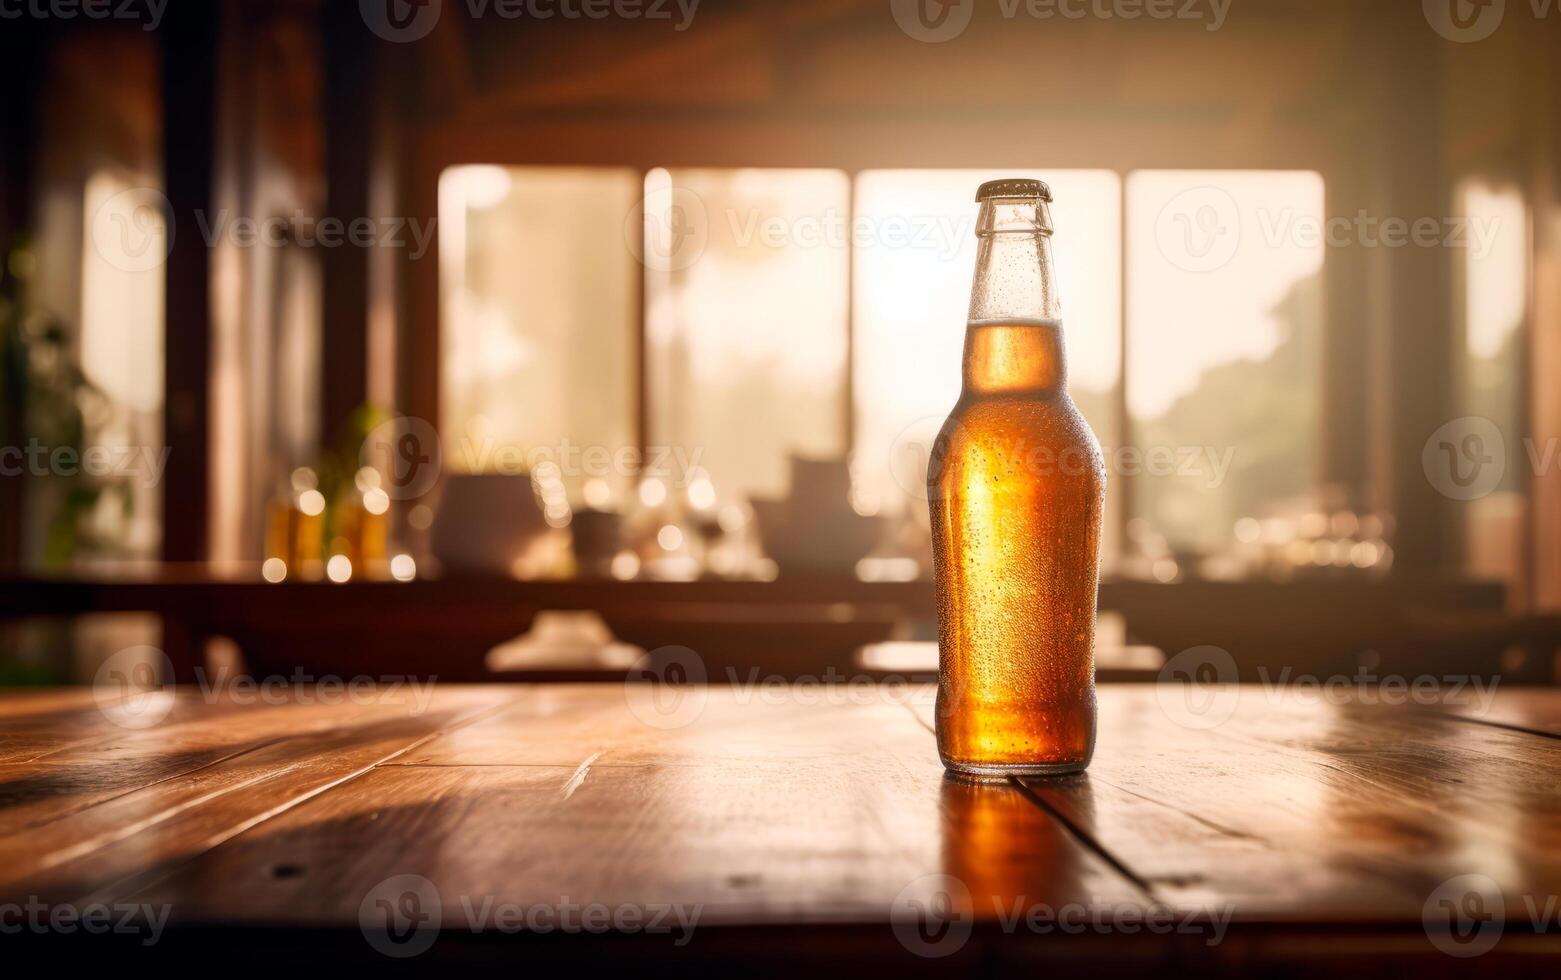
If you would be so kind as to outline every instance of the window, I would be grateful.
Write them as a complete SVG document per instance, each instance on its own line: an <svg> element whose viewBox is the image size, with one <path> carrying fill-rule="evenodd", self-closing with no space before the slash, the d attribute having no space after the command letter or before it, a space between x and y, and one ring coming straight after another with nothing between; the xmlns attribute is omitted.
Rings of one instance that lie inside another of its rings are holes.
<svg viewBox="0 0 1561 980"><path fill-rule="evenodd" d="M850 185L845 173L831 170L738 170L653 170L646 178L647 235L676 234L679 223L708 230L672 254L646 241L646 316L649 443L688 449L687 467L702 469L725 504L754 496L781 497L788 491L788 454L826 458L844 455L849 253L836 231L850 212Z"/></svg>
<svg viewBox="0 0 1561 980"><path fill-rule="evenodd" d="M1321 297L1323 182L1317 173L1292 171L1138 171L1127 179L1127 406L1136 458L1120 460L1120 468L1132 470L1130 548L1148 574L1166 580L1185 573L1223 574L1218 562L1231 550L1236 525L1314 511L1320 418ZM1193 559L1202 563L1196 570L1181 567Z"/></svg>
<svg viewBox="0 0 1561 980"><path fill-rule="evenodd" d="M624 221L641 196L639 175L631 170L588 168L512 168L466 166L448 169L440 180L441 356L441 431L449 466L458 471L482 471L513 464L505 453L520 450L527 459L583 460L585 451L599 446L611 453L636 444L634 410L636 386L634 344L639 307L635 258L622 246ZM562 467L566 488L577 496L590 475L580 465Z"/></svg>
<svg viewBox="0 0 1561 980"><path fill-rule="evenodd" d="M1046 180L1053 191L1054 241L1072 395L1104 446L1119 439L1116 402L1120 365L1120 180L1114 172L1094 170L1028 172L896 170L863 172L856 182L857 241L854 292L854 415L857 476L869 505L894 515L921 498L928 447L958 396L965 324L976 256L974 188L997 176L1030 176ZM1106 555L1113 554L1116 521L1108 514Z"/></svg>
<svg viewBox="0 0 1561 980"><path fill-rule="evenodd" d="M163 328L164 279L160 263L169 247L165 214L148 175L108 168L91 174L84 186L85 239L92 246L82 249L80 358L83 373L104 399L83 416L87 443L125 459L125 472L101 480L98 505L93 508L87 542L106 555L144 557L155 554L161 539L161 503L150 452L163 446L164 333ZM46 425L59 419L50 413Z"/></svg>
<svg viewBox="0 0 1561 980"><path fill-rule="evenodd" d="M448 440L477 432L526 447L566 440L665 447L710 483L722 504L785 494L789 455L851 459L856 509L915 524L926 520L919 500L926 446L957 397L965 317L976 249L974 187L998 172L967 170L654 169L457 167L441 180L444 434ZM1168 579L1217 567L1207 562L1232 548L1237 522L1306 507L1316 481L1322 243L1301 233L1324 216L1322 179L1309 171L1033 171L1053 187L1056 254L1073 395L1107 452L1111 474L1106 555L1133 558L1124 571Z"/></svg>
<svg viewBox="0 0 1561 980"><path fill-rule="evenodd" d="M1523 199L1516 190L1494 188L1481 181L1466 181L1455 191L1459 214L1467 220L1467 246L1463 251L1463 294L1464 354L1461 360L1463 415L1487 421L1502 438L1508 462L1495 489L1465 501L1465 561L1470 574L1520 585L1524 579L1527 511L1526 467L1509 462L1530 459L1522 442L1527 435L1522 385L1514 382L1524 376L1524 324L1528 287L1528 215ZM1463 425L1463 437L1485 438L1484 423L1474 422Z"/></svg>

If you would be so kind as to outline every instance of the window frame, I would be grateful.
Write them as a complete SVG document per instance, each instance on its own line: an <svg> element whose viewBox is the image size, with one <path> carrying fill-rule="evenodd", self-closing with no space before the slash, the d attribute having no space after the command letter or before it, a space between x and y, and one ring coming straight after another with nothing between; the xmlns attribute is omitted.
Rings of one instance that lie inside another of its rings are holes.
<svg viewBox="0 0 1561 980"><path fill-rule="evenodd" d="M409 334L400 382L409 411L439 429L441 312L439 272L438 180L445 168L462 165L608 167L634 170L642 177L657 168L824 168L845 172L849 183L848 205L855 215L857 177L862 171L906 169L1090 169L1115 171L1119 180L1119 231L1123 252L1119 284L1119 365L1112 420L1119 444L1132 445L1133 427L1128 405L1127 182L1136 170L1311 170L1320 174L1325 186L1324 211L1333 214L1332 177L1345 164L1326 149L1334 145L1312 126L1275 124L1264 140L1252 141L1215 122L1159 119L1140 127L1098 126L1083 116L1038 123L1031 113L1005 111L991 114L952 113L909 125L898 119L847 113L821 120L783 112L749 114L739 119L715 114L659 119L649 114L586 113L484 124L462 120L428 126L415 137L409 213L434 217L430 254L412 265L408 281ZM644 267L635 262L633 292L637 299L631 343L634 368L633 427L641 452L649 443L649 405ZM842 446L855 449L855 302L847 304ZM1125 545L1134 514L1132 476L1116 477L1115 539ZM1329 253L1324 253L1324 336L1334 330L1328 313L1337 307ZM1335 360L1325 352L1319 383L1330 392ZM1002 154L991 153L993 132L1005 133ZM1326 458L1319 467L1320 484L1329 480ZM848 282L854 282L854 262L848 266Z"/></svg>

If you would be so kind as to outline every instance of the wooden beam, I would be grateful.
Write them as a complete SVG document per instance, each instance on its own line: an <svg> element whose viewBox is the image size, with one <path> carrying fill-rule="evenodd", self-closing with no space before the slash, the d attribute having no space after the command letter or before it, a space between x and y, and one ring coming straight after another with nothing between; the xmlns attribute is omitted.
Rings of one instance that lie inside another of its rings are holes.
<svg viewBox="0 0 1561 980"><path fill-rule="evenodd" d="M38 101L24 98L0 115L0 282L6 282L9 293L9 270L3 268L16 237L31 230ZM0 35L0 84L6 92L27 92L43 72L45 46L40 41L41 29L9 24ZM23 491L26 483L21 477L0 477L0 563L13 564L21 558ZM0 385L0 446L17 447L25 441L22 392L9 385Z"/></svg>
<svg viewBox="0 0 1561 980"><path fill-rule="evenodd" d="M165 336L165 438L170 452L163 483L163 559L168 560L201 560L208 552L211 500L209 422L212 327L212 251L201 237L201 218L211 209L217 131L215 109L218 8L217 4L187 4L169 9L160 32L163 68L164 146L164 186L171 208L171 248L166 265Z"/></svg>
<svg viewBox="0 0 1561 980"><path fill-rule="evenodd" d="M356 4L322 3L321 8L324 83L326 198L325 216L349 227L356 219L384 217L370 214L370 172L372 167L374 106L377 76L374 37L364 26ZM369 251L350 242L321 250L323 304L320 409L320 434L326 445L334 445L356 409L368 399Z"/></svg>

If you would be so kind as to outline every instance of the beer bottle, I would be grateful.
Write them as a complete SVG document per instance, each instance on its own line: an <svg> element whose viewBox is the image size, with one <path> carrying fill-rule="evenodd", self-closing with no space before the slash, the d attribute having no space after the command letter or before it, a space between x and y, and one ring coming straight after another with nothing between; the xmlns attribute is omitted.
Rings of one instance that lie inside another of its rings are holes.
<svg viewBox="0 0 1561 980"><path fill-rule="evenodd" d="M928 479L939 625L940 662L936 725L940 756L948 770L979 776L1040 775L1080 771L1091 759L1095 735L1094 640L1105 470L1097 440L1067 393L1064 347L1051 247L1050 189L1040 180L991 181L978 188L978 255L965 339L962 392L930 453Z"/></svg>

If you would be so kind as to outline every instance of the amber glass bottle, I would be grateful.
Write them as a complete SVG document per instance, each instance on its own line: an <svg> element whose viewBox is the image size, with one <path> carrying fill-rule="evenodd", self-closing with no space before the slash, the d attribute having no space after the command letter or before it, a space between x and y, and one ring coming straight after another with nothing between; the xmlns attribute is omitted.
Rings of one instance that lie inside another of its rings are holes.
<svg viewBox="0 0 1561 980"><path fill-rule="evenodd" d="M951 771L988 776L1057 774L1082 770L1090 761L1095 737L1094 638L1105 471L1098 442L1067 393L1065 354L1051 248L1050 190L1037 180L1006 180L984 183L977 193L979 248L964 349L962 393L932 449L928 474L940 640L937 734L940 756Z"/></svg>

